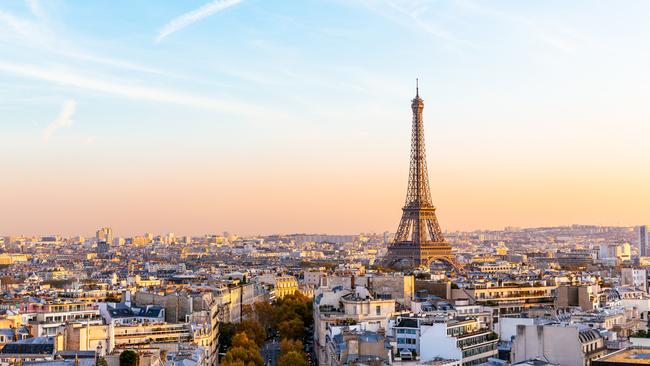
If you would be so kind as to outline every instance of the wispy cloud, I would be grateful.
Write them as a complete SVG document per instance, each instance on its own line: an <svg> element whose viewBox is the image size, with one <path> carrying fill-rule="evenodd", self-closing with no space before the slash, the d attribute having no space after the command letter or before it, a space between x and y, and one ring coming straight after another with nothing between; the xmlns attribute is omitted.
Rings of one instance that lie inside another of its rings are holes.
<svg viewBox="0 0 650 366"><path fill-rule="evenodd" d="M0 25L3 24L7 27L7 34L11 35L11 32L15 33L24 40L26 39L34 42L43 43L43 38L46 37L46 33L45 29L34 22L28 20L10 13L0 10Z"/></svg>
<svg viewBox="0 0 650 366"><path fill-rule="evenodd" d="M19 16L0 10L0 31L4 28L7 32L0 32L0 35L6 35L8 41L32 48L58 55L71 59L88 62L120 69L142 72L161 75L167 75L167 73L157 69L137 64L133 62L109 57L90 54L80 50L69 42L66 42L60 35L54 34L48 26L46 20L46 15L37 1L29 1L28 3L32 12L37 19L37 21Z"/></svg>
<svg viewBox="0 0 650 366"><path fill-rule="evenodd" d="M224 112L236 114L248 114L257 108L236 102L229 102L180 93L173 91L105 80L94 76L81 75L64 70L59 70L37 66L4 62L0 62L0 72L11 74L38 80L51 82L97 92L133 99L168 103L219 110Z"/></svg>
<svg viewBox="0 0 650 366"><path fill-rule="evenodd" d="M99 64L122 69L142 72L160 75L173 76L163 71L153 68L137 64L129 61L101 56L97 56L85 53L67 50L54 50L52 51L62 55L82 61L87 61Z"/></svg>
<svg viewBox="0 0 650 366"><path fill-rule="evenodd" d="M194 23L212 15L242 2L244 0L215 0L206 4L205 4L199 8L179 16L173 19L160 30L155 40L156 43L158 43L168 36Z"/></svg>
<svg viewBox="0 0 650 366"><path fill-rule="evenodd" d="M564 52L573 54L579 42L587 42L587 39L574 30L566 26L545 26L533 20L523 16L505 12L470 1L463 1L458 4L467 9L480 14L493 17L499 20L520 26L526 29L539 41Z"/></svg>
<svg viewBox="0 0 650 366"><path fill-rule="evenodd" d="M432 23L422 20L421 15L428 10L422 4L417 2L413 3L405 3L387 0L384 2L388 7L409 18L417 26L424 31L436 37L449 41L457 41L457 39L448 31L437 26Z"/></svg>
<svg viewBox="0 0 650 366"><path fill-rule="evenodd" d="M39 1L37 0L26 0L26 2L32 13L35 17L40 18L46 18L46 14L42 7L41 6Z"/></svg>
<svg viewBox="0 0 650 366"><path fill-rule="evenodd" d="M51 123L47 126L43 132L43 141L47 143L52 135L55 131L61 128L67 128L71 126L73 122L72 119L75 113L76 109L76 101L72 100L66 100L63 104L61 111L58 117Z"/></svg>
<svg viewBox="0 0 650 366"><path fill-rule="evenodd" d="M430 1L416 0L359 0L360 4L373 11L400 25L407 27L414 27L436 38L455 44L472 48L478 48L475 44L468 40L460 38L448 30L439 25L435 20L425 18L425 15L430 12Z"/></svg>

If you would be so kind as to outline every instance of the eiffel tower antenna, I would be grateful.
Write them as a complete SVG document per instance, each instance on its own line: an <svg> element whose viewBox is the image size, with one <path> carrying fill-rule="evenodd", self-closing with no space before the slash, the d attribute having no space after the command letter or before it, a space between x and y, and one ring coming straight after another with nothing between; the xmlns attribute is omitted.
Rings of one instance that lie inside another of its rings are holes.
<svg viewBox="0 0 650 366"><path fill-rule="evenodd" d="M424 102L419 95L419 81L416 77L416 96L411 102L411 107L413 114L411 144L411 154L407 192L402 217L393 242L389 247L385 261L390 266L403 266L407 263L410 268L420 268L430 266L433 261L440 260L446 262L455 268L460 269L460 265L455 259L451 247L446 241L440 228L435 212L431 197L427 167L423 122L423 114Z"/></svg>

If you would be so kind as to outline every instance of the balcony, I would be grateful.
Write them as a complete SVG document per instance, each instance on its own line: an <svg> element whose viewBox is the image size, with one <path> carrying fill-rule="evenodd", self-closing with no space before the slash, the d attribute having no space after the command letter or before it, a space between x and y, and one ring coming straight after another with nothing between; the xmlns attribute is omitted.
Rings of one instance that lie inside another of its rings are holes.
<svg viewBox="0 0 650 366"><path fill-rule="evenodd" d="M331 314L335 315L342 314L344 313L342 309L338 307L336 307L332 305L320 305L319 308L319 312L324 315Z"/></svg>
<svg viewBox="0 0 650 366"><path fill-rule="evenodd" d="M498 341L498 335L493 332L485 330L481 330L475 332L463 334L457 337L458 341L457 343L460 348L464 350L475 347L480 345L494 343L495 345Z"/></svg>

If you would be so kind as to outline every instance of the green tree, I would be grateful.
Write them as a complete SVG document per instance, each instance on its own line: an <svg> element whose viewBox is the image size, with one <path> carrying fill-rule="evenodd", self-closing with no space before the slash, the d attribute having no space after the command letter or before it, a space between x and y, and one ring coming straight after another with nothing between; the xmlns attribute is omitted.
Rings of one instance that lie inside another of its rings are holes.
<svg viewBox="0 0 650 366"><path fill-rule="evenodd" d="M138 353L132 350L126 350L121 352L119 356L119 360L120 366L138 366L139 364L139 357Z"/></svg>
<svg viewBox="0 0 650 366"><path fill-rule="evenodd" d="M303 321L297 317L291 319L280 322L277 327L279 332L282 339L302 339L305 334L305 329Z"/></svg>
<svg viewBox="0 0 650 366"><path fill-rule="evenodd" d="M219 326L219 342L220 352L224 353L230 348L232 344L232 340L233 336L237 333L237 326L232 323L221 323Z"/></svg>
<svg viewBox="0 0 650 366"><path fill-rule="evenodd" d="M633 334L632 337L646 338L650 338L650 332L648 332L645 330L639 330L639 331Z"/></svg>
<svg viewBox="0 0 650 366"><path fill-rule="evenodd" d="M256 318L265 329L276 327L276 319L277 315L276 308L268 302L258 302L254 304L254 310Z"/></svg>
<svg viewBox="0 0 650 366"><path fill-rule="evenodd" d="M310 366L307 360L303 354L293 351L291 351L281 356L278 361L278 366Z"/></svg>
<svg viewBox="0 0 650 366"><path fill-rule="evenodd" d="M312 301L301 293L298 292L291 295L285 296L284 298L277 300L274 304L277 310L277 315L278 323L285 320L291 320L294 318L299 317L306 326L313 322L312 307Z"/></svg>

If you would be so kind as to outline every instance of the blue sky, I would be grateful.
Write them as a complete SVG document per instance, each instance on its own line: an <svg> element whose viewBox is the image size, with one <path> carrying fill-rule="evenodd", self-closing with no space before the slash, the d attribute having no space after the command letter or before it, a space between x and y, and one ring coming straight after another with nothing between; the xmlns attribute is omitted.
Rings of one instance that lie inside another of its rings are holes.
<svg viewBox="0 0 650 366"><path fill-rule="evenodd" d="M0 199L12 214L0 223L0 232L84 232L109 223L126 232L155 231L199 232L223 229L248 233L306 231L350 232L394 230L405 190L410 130L410 104L416 76L421 79L432 186L446 229L573 223L634 224L650 215L649 174L642 167L649 157L650 25L647 21L650 3L643 1L401 1L397 0L267 1L256 0L178 1L5 1L0 2L0 168L6 177L0 185ZM252 221L242 206L265 206ZM139 206L142 224L123 212ZM301 215L306 200L314 218Z"/></svg>

